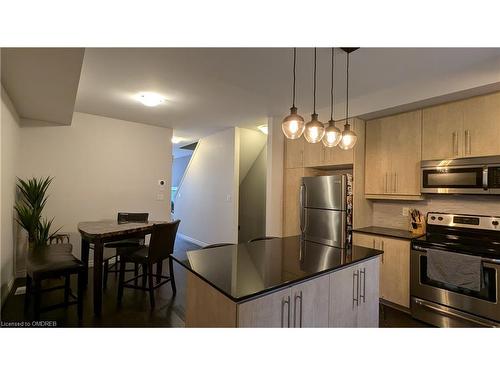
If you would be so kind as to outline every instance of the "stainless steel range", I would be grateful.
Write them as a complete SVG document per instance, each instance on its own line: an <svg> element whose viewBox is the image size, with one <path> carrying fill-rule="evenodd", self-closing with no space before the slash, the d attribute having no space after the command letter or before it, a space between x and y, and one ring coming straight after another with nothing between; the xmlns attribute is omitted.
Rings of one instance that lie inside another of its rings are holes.
<svg viewBox="0 0 500 375"><path fill-rule="evenodd" d="M500 217L495 217L438 213L427 213L427 231L425 236L412 241L410 286L411 290L411 313L413 317L439 327L500 327L500 307L499 300L500 280ZM474 272L468 270L469 261L478 265L477 279L476 288L466 287L456 282L448 282L446 272L453 273L448 275L450 280L457 280L456 274L465 269L464 277L470 277ZM429 270L435 268L434 261L436 252L445 277L436 279Z"/></svg>

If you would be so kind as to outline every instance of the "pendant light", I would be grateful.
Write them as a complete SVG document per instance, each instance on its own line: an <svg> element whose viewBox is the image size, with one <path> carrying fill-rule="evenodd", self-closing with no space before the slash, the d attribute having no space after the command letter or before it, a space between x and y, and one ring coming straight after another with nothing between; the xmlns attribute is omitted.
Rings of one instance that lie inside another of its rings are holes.
<svg viewBox="0 0 500 375"><path fill-rule="evenodd" d="M350 129L349 118L348 106L349 100L349 54L359 48L342 48L346 54L346 59L347 63L346 64L346 117L345 121L344 130L342 133L342 138L339 144L339 147L344 150L348 150L353 148L356 143L357 139L357 135Z"/></svg>
<svg viewBox="0 0 500 375"><path fill-rule="evenodd" d="M316 112L316 68L317 52L315 47L314 49L314 71L313 94L313 113L311 116L311 121L308 122L305 127L304 135L306 139L309 143L317 143L321 141L325 133L325 129L322 123L318 119L318 115Z"/></svg>
<svg viewBox="0 0 500 375"><path fill-rule="evenodd" d="M334 147L338 145L341 140L342 136L342 132L339 128L335 126L335 122L333 119L334 95L334 48L332 48L331 51L331 102L330 114L331 116L328 122L328 127L326 128L324 136L322 140L323 144L327 147Z"/></svg>
<svg viewBox="0 0 500 375"><path fill-rule="evenodd" d="M290 109L290 114L283 119L282 124L282 130L285 136L290 139L295 139L300 138L304 131L304 118L297 113L297 109L295 106L295 98L296 76L296 47L293 50L293 100L292 98L293 103Z"/></svg>

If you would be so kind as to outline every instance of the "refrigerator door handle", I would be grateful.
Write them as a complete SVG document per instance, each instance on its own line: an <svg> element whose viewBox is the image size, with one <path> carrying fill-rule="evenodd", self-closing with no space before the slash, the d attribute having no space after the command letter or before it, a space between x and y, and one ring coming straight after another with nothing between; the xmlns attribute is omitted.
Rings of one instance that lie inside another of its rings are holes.
<svg viewBox="0 0 500 375"><path fill-rule="evenodd" d="M299 196L300 204L300 219L299 217L300 225L300 229L302 233L304 233L306 228L305 229L306 224L305 222L306 218L305 211L305 206L304 208L306 197L306 188L304 184L303 183L300 187L300 192Z"/></svg>

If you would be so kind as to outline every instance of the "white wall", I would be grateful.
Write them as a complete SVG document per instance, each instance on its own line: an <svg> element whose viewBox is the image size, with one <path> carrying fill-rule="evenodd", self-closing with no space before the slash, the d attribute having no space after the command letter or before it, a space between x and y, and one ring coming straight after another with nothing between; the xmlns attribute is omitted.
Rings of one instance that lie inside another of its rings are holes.
<svg viewBox="0 0 500 375"><path fill-rule="evenodd" d="M18 154L20 142L20 137L19 118L6 92L2 86L1 91L1 115L0 119L1 135L1 209L0 227L1 227L0 241L1 245L0 254L0 259L1 301L4 302L10 287L14 279L15 260L14 251L16 245L15 240L16 225L14 219L14 211L13 207L15 202L16 184L16 176L18 164Z"/></svg>
<svg viewBox="0 0 500 375"><path fill-rule="evenodd" d="M246 242L254 238L265 236L266 232L266 170L267 160L266 153L268 152L265 144L260 147L260 152L243 180L239 186L239 208L238 213L239 217L238 222L239 226L238 243Z"/></svg>
<svg viewBox="0 0 500 375"><path fill-rule="evenodd" d="M118 211L132 211L150 212L150 220L168 220L170 216L170 194L172 161L171 128L158 127L82 113L75 112L71 126L63 127L45 127L21 128L20 169L20 176L25 177L53 175L54 179L49 190L50 195L45 211L46 216L55 218L55 227L63 225L62 232L70 232L75 254L80 255L80 236L77 230L77 222L104 219L115 219ZM166 187L162 192L157 184L159 179L166 179ZM157 193L164 193L164 201L157 200Z"/></svg>
<svg viewBox="0 0 500 375"><path fill-rule="evenodd" d="M267 159L266 195L266 235L282 237L283 208L283 177L284 155L284 136L281 127L282 117L271 117L268 121Z"/></svg>
<svg viewBox="0 0 500 375"><path fill-rule="evenodd" d="M182 184L179 188L175 202L175 218L181 219L179 232L193 241L201 245L222 242L236 243L238 236L237 224L238 220L238 208L239 156L237 151L239 147L238 128L232 128L200 139L187 170Z"/></svg>

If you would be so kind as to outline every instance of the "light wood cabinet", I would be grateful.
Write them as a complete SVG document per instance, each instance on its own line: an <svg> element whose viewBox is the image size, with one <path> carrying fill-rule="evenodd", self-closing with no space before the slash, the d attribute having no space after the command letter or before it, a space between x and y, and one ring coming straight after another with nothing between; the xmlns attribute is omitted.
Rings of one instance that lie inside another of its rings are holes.
<svg viewBox="0 0 500 375"><path fill-rule="evenodd" d="M283 200L284 204L283 209L283 237L292 236L300 234L300 223L299 219L300 211L300 203L299 199L300 187L302 182L302 178L305 174L305 168L291 168L284 170L284 195Z"/></svg>
<svg viewBox="0 0 500 375"><path fill-rule="evenodd" d="M285 139L285 151L284 162L285 168L289 168L310 167L308 168L331 166L340 166L353 164L354 160L354 150L343 150L338 147L329 148L324 146L322 142L313 144L307 142L303 136L296 140ZM365 126L363 121L356 119L351 119L351 128L355 131L361 132L364 129L357 129L361 126ZM335 124L342 130L344 125L344 121L340 121ZM360 147L359 143L356 147Z"/></svg>
<svg viewBox="0 0 500 375"><path fill-rule="evenodd" d="M453 102L442 105L423 109L422 140L422 156L423 160L434 160L458 157L463 155L463 136L462 132L463 126L463 102Z"/></svg>
<svg viewBox="0 0 500 375"><path fill-rule="evenodd" d="M291 318L292 308L290 305L291 301L290 292L290 288L288 288L238 305L238 327L248 328L249 327L270 328L291 327Z"/></svg>
<svg viewBox="0 0 500 375"><path fill-rule="evenodd" d="M422 156L424 160L436 160L460 157L470 157L494 155L500 154L500 93L495 93L423 109Z"/></svg>
<svg viewBox="0 0 500 375"><path fill-rule="evenodd" d="M293 286L238 305L238 327L287 328L305 328L328 327L329 305L329 285L330 276L326 275Z"/></svg>
<svg viewBox="0 0 500 375"><path fill-rule="evenodd" d="M306 140L304 143L304 167L313 167L320 166L324 164L324 146L322 142L314 143L308 143Z"/></svg>
<svg viewBox="0 0 500 375"><path fill-rule="evenodd" d="M368 121L366 130L365 195L373 198L386 195L399 196L403 199L409 196L420 196L420 172L421 150L421 127L422 111L415 111Z"/></svg>
<svg viewBox="0 0 500 375"><path fill-rule="evenodd" d="M329 304L330 276L326 275L307 282L296 285L291 288L291 298L293 307L291 316L293 320L291 326L303 328L315 328L328 327L329 309Z"/></svg>
<svg viewBox="0 0 500 375"><path fill-rule="evenodd" d="M380 268L380 298L393 303L409 308L410 296L410 283L409 279L410 267L410 241L399 239L359 233L353 233L353 244L355 245L378 249L384 252L381 259Z"/></svg>
<svg viewBox="0 0 500 375"><path fill-rule="evenodd" d="M379 284L379 257L363 262L351 267L332 273L330 277L330 306L329 327L379 327L379 300L378 296Z"/></svg>
<svg viewBox="0 0 500 375"><path fill-rule="evenodd" d="M469 99L463 102L464 119L463 120L464 152L464 156L470 157L477 156L500 155L500 93L490 94Z"/></svg>
<svg viewBox="0 0 500 375"><path fill-rule="evenodd" d="M303 137L293 140L285 138L285 155L284 160L285 168L298 168L304 166L304 149L305 141Z"/></svg>

